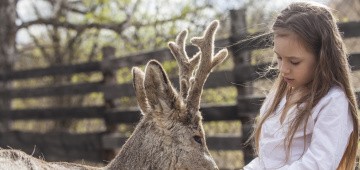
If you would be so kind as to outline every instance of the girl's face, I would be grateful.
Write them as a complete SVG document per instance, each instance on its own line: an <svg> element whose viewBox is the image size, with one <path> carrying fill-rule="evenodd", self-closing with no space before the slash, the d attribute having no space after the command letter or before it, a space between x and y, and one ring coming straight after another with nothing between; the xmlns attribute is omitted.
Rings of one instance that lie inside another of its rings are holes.
<svg viewBox="0 0 360 170"><path fill-rule="evenodd" d="M302 43L299 38L296 34L290 31L279 29L274 32L274 52L276 53L279 70L282 77L287 84L294 89L302 88L303 87L313 80L316 63L315 55L308 50L306 48Z"/></svg>

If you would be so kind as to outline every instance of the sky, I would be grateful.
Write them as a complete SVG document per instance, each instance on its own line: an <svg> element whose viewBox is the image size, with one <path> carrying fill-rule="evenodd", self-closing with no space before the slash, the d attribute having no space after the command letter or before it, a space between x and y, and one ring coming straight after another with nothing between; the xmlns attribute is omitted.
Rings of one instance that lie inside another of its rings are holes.
<svg viewBox="0 0 360 170"><path fill-rule="evenodd" d="M16 21L19 25L22 21L30 21L36 19L34 10L32 5L35 4L38 8L41 16L51 16L51 12L49 5L45 3L41 0L20 0L17 6L17 10L20 20ZM227 0L225 4L223 0L207 0L212 3L215 8L220 11L226 11L232 9L237 9L243 6L248 0ZM292 2L298 1L300 0L272 0L267 2L266 8L264 10L272 11L273 10L279 10L283 8ZM25 30L19 30L16 39L18 43L25 43L30 42L30 38L28 34ZM31 31L35 34L40 34L46 30L41 26L31 27ZM325 4L330 0L311 0L320 3ZM173 1L177 3L182 2L186 3L190 0L168 0ZM203 2L198 0L196 3ZM263 0L260 1L264 2Z"/></svg>

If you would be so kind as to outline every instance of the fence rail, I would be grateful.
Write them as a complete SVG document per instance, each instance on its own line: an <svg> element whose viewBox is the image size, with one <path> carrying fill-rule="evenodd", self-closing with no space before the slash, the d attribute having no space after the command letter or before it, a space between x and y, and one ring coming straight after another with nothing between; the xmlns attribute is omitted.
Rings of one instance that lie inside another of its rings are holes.
<svg viewBox="0 0 360 170"><path fill-rule="evenodd" d="M46 97L52 96L73 95L82 95L94 92L103 92L108 94L109 99L113 99L117 98L124 97L134 96L133 88L131 83L127 83L115 85L106 86L101 82L91 82L89 83L84 83L67 85L63 85L46 87L32 88L14 89L10 89L0 90L1 98L23 98ZM213 88L229 86L229 82L242 83L255 80L255 79L262 78L258 73L264 71L269 64L269 63L258 65L245 65L241 67L236 67L235 72L229 71L225 71L215 72L209 76L208 80L203 88ZM360 54L349 54L349 62L352 67L352 70L360 70ZM172 78L171 80L176 87L178 83L178 78ZM50 69L40 69L43 71L47 71ZM28 78L34 78L32 77L25 77Z"/></svg>
<svg viewBox="0 0 360 170"><path fill-rule="evenodd" d="M9 147L21 149L31 154L36 144L36 149L43 154L47 160L62 160L69 161L78 159L82 159L92 161L102 161L104 157L104 150L119 148L125 142L126 138L120 134L103 132L99 133L78 134L58 133L48 133L44 134L13 131L11 132L0 133L0 147ZM9 72L5 74L0 74L0 81L11 81L36 78L47 76L68 75L83 73L101 72L103 75L107 72L116 70L123 67L129 67L143 65L150 59L155 59L161 61L174 60L169 50L165 49L118 58L114 58L114 50L111 48L104 48L103 53L104 57L104 61L33 69ZM84 119L95 118L102 119L108 124L131 123L135 123L139 121L141 117L140 113L137 109L119 110L102 106L89 106L85 107L79 106L70 108L43 108L21 109L0 110L0 119L13 120L53 120ZM32 98L71 95L83 95L95 92L103 93L105 100L109 101L123 97L130 97L134 96L133 88L131 83L117 84L107 84L103 81L95 82L65 85L52 86L32 88L12 89L0 89L0 99ZM239 93L237 97L237 104L233 105L224 105L202 106L201 109L205 121L218 121L239 120L245 123L256 114L263 99L263 96L243 96ZM234 70L214 72L209 76L204 88L230 87L232 82L243 84L261 78L257 72L263 71L269 64L253 65L236 63ZM217 47L226 47L231 45L230 49L234 55L234 60L236 60L239 54L256 49L269 48L271 34L258 33L250 35L245 34L233 35L229 38L218 40L215 43ZM244 138L240 136L215 136L207 138L207 143L210 149L217 150L240 150L244 148L241 142ZM348 22L346 23L339 23L339 28L343 33L344 38L360 37L360 22ZM360 70L360 54L351 54L349 57L349 62L353 70ZM196 51L195 47L187 46L187 52L193 55ZM179 83L177 78L171 79L175 86ZM247 132L250 126L243 126L243 132ZM237 20L232 19L232 23L236 25ZM358 99L360 94L358 91L357 93Z"/></svg>

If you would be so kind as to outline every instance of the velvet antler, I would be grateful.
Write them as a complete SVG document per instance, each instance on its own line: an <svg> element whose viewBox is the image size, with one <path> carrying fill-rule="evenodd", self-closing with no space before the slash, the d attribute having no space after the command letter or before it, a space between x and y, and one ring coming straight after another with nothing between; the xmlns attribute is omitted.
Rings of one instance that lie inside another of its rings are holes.
<svg viewBox="0 0 360 170"><path fill-rule="evenodd" d="M185 50L185 40L187 36L187 31L184 31L179 34L176 39L176 43L172 42L169 43L170 50L176 59L178 63L179 67L179 71L180 93L185 101L187 108L187 110L191 113L198 111L200 107L200 101L203 87L208 76L213 68L225 60L228 54L227 49L223 49L214 55L214 39L219 23L218 21L213 21L207 28L203 36L201 37L195 37L191 39L191 42L201 50L196 54L190 60ZM198 66L196 70L194 70L196 65Z"/></svg>

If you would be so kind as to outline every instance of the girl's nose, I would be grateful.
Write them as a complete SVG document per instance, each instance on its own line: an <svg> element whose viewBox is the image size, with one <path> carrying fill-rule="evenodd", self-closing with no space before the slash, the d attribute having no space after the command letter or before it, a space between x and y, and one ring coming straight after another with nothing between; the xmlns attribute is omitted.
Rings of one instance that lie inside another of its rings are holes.
<svg viewBox="0 0 360 170"><path fill-rule="evenodd" d="M290 73L290 69L289 68L285 63L281 63L280 68L279 69L281 73L285 74L289 74Z"/></svg>

